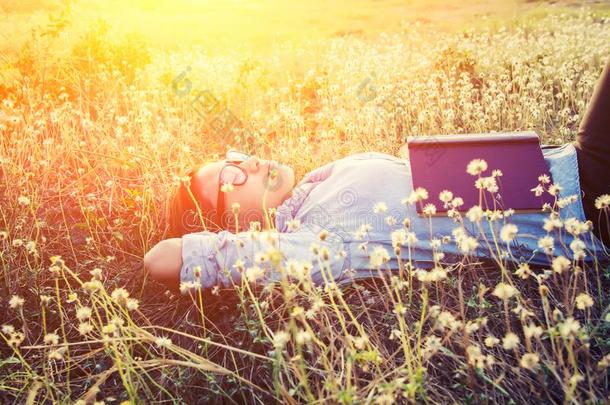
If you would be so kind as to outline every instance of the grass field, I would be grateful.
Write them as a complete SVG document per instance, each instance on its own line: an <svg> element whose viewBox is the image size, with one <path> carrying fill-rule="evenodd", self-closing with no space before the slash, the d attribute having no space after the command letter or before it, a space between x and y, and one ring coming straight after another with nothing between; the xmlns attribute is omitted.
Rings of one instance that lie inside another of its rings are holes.
<svg viewBox="0 0 610 405"><path fill-rule="evenodd" d="M258 289L245 281L233 289L199 290L194 299L169 292L142 273L142 257L156 242L167 237L166 205L184 173L196 163L217 159L229 146L292 164L298 178L325 163L356 152L375 151L395 154L408 135L534 130L548 143L572 142L596 81L610 53L610 6L604 2L482 1L225 1L31 1L0 1L0 132L0 401L8 403L395 403L423 402L434 403L602 403L609 400L608 369L610 362L609 269L597 262L592 266L559 258L551 269L517 268L500 259L494 268L483 268L464 256L465 267L438 264L438 281L412 271L406 280L395 276L338 289L314 287L310 281ZM198 112L192 101L199 90L226 106L233 120L218 124L219 114ZM578 232L562 224L553 233Z"/></svg>

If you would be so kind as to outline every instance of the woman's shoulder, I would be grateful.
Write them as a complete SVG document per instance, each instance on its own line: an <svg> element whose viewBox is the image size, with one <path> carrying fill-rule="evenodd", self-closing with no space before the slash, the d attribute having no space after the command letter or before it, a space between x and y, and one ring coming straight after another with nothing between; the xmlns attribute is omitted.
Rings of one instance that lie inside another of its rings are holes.
<svg viewBox="0 0 610 405"><path fill-rule="evenodd" d="M389 154L381 152L373 151L363 152L355 153L348 155L340 160L355 160L376 159L380 159L395 160L399 161L404 160L396 156Z"/></svg>
<svg viewBox="0 0 610 405"><path fill-rule="evenodd" d="M327 163L306 173L298 185L305 183L317 182L322 181L329 177L332 173L334 168L343 164L355 161L372 160L377 160L381 159L385 160L401 162L405 160L398 157L388 154L380 152L371 151L369 152L365 152L353 153L333 161Z"/></svg>

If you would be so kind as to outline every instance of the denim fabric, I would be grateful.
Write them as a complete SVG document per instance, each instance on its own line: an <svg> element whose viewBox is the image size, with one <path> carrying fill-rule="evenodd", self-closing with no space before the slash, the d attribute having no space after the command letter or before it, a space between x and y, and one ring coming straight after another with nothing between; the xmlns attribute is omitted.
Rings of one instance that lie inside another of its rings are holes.
<svg viewBox="0 0 610 405"><path fill-rule="evenodd" d="M233 265L240 258L246 267L253 265L256 252L269 250L276 243L284 258L312 262L312 279L318 285L334 280L341 284L353 278L376 276L379 271L371 268L369 255L377 245L385 248L391 259L383 268L396 271L399 266L392 247L391 232L402 227L403 218L411 218L411 229L419 240L411 247L401 247L402 260L410 256L415 267L430 268L434 264L430 239L450 236L450 242L442 245L441 250L445 255L443 261L449 263L463 257L451 233L458 225L446 216L428 218L417 216L415 206L400 202L412 192L410 167L407 160L377 152L354 154L327 164L308 173L296 186L291 197L278 206L275 221L277 232L260 233L242 232L236 234L226 231L215 233L205 231L184 235L182 239L182 256L181 281L193 281L193 268L198 265L202 268L201 283L204 288L219 285L228 286L240 282L241 274ZM562 219L573 217L581 221L585 221L580 191L576 153L572 143L542 150L554 182L562 187L561 197L577 195L576 201L560 211ZM519 229L517 237L510 246L511 260L536 265L549 265L549 256L538 249L538 239L547 234L542 226L549 213L518 213L494 223L495 235L499 235L502 223L514 223ZM491 254L475 225L465 218L464 222L466 230L482 242L472 255L477 259L492 259ZM318 261L309 248L313 242L330 250L330 274L322 273ZM573 237L562 230L561 235L551 234L555 239L554 255L573 257L569 245ZM599 254L600 242L589 233L583 239L588 250L586 261ZM262 282L279 281L281 275L270 266ZM493 245L493 237L489 221L483 220L484 237ZM362 240L356 233L362 224L370 224L370 229ZM386 202L387 211L377 214L372 211L377 202ZM302 225L291 233L287 226L291 219L299 219ZM396 218L396 224L392 225L386 222L387 215ZM318 236L323 229L329 233L323 242ZM365 241L367 250L358 248ZM505 250L507 245L499 241ZM439 198L431 195L430 200Z"/></svg>

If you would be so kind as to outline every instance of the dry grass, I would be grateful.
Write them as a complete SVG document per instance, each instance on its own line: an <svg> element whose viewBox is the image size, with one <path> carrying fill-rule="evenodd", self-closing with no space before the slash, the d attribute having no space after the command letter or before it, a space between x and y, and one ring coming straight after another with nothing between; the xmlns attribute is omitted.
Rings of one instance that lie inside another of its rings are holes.
<svg viewBox="0 0 610 405"><path fill-rule="evenodd" d="M62 54L51 53L57 37L38 37L4 62L0 112L0 189L1 338L8 343L0 348L0 394L5 402L122 402L335 402L350 403L433 402L605 402L608 398L608 269L600 263L583 268L577 259L561 272L536 268L528 278L519 277L511 266L456 265L443 269L446 280L409 282L394 276L341 289L285 284L254 291L246 282L234 290L202 291L192 299L169 294L141 274L141 256L165 234L165 203L187 168L234 146L294 164L298 177L317 166L350 153L371 150L395 154L407 135L535 129L549 143L571 142L593 88L610 51L610 19L586 10L481 24L477 29L435 36L433 24L405 24L399 32L369 40L352 37L318 40L297 47L278 46L264 56L228 53L210 58L198 50L175 52L150 51L138 38L108 39L103 26L95 26ZM196 90L206 90L227 105L242 124L214 131L211 125L216 114L198 114L190 103ZM186 93L184 71L193 88Z"/></svg>

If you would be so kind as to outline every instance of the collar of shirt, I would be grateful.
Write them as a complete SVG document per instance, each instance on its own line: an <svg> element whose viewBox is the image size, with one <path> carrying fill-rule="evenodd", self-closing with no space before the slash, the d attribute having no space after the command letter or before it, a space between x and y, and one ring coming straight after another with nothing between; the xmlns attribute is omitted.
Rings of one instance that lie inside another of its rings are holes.
<svg viewBox="0 0 610 405"><path fill-rule="evenodd" d="M277 207L275 221L277 232L288 232L288 222L292 220L309 194L320 182L316 182L314 183L303 183L294 188L292 196L285 200L281 205Z"/></svg>

